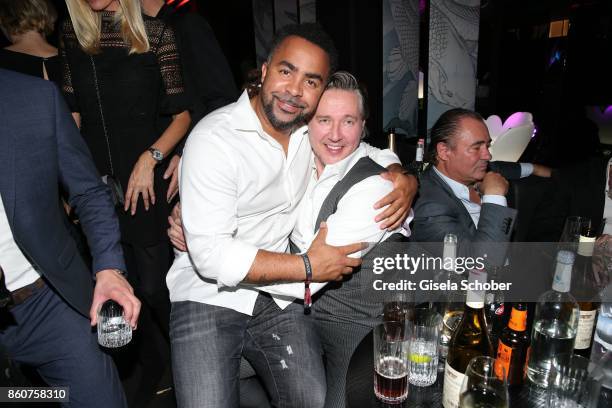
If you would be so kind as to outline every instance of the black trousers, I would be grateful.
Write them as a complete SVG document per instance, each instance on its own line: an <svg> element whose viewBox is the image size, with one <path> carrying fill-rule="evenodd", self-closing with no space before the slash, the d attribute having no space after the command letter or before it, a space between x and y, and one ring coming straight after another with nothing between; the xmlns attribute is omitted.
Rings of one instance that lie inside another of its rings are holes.
<svg viewBox="0 0 612 408"><path fill-rule="evenodd" d="M134 332L132 342L127 346L116 352L114 356L125 390L128 403L130 407L144 407L155 395L156 391L171 385L170 366L169 325L170 307L169 296L165 280L168 271L173 259L173 253L167 241L153 246L143 247L122 243L128 274L128 280L142 304L138 325L138 329Z"/></svg>

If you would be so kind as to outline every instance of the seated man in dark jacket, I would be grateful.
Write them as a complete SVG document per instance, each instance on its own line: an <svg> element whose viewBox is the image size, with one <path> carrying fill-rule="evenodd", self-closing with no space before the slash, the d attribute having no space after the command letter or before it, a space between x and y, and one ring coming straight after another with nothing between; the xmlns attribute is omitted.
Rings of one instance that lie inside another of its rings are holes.
<svg viewBox="0 0 612 408"><path fill-rule="evenodd" d="M415 214L412 239L418 242L442 242L446 233L456 234L459 242L459 256L472 256L487 253L490 262L495 265L503 265L507 245L490 245L490 243L508 243L517 211L507 207L508 178L519 178L521 174L521 165L514 163L490 163L491 155L488 149L491 141L485 122L478 113L463 109L452 109L443 114L434 125L431 131L430 155L432 165L421 175L419 197L414 208Z"/></svg>

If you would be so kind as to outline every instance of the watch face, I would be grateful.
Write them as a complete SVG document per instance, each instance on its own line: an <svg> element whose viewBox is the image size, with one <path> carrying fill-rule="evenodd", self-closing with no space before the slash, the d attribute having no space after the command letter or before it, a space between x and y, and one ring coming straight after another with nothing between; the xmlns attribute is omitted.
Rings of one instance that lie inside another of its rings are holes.
<svg viewBox="0 0 612 408"><path fill-rule="evenodd" d="M156 161L160 161L163 159L163 155L161 151L157 150L158 149L151 148L149 150Z"/></svg>

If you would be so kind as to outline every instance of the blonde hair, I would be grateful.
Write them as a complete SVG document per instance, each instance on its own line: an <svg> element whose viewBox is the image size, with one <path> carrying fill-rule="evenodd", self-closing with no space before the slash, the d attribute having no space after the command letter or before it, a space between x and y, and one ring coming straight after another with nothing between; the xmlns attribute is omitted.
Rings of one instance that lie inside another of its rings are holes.
<svg viewBox="0 0 612 408"><path fill-rule="evenodd" d="M0 0L0 25L8 36L20 35L29 31L36 31L45 36L49 35L53 32L55 23L57 18L57 12L51 3L46 0Z"/></svg>
<svg viewBox="0 0 612 408"><path fill-rule="evenodd" d="M93 11L85 0L66 0L67 6L76 36L81 47L89 54L94 54L99 52L101 32L101 14ZM143 53L149 51L149 41L145 29L139 0L117 0L119 4L119 8L115 14L115 20L121 24L121 33L124 43L130 46L129 54L136 53Z"/></svg>

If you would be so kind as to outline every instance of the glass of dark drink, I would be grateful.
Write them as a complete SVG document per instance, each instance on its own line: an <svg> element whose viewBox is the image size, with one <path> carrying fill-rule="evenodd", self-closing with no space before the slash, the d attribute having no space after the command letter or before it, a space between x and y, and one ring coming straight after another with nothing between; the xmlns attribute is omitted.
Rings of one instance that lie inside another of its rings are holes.
<svg viewBox="0 0 612 408"><path fill-rule="evenodd" d="M403 321L407 320L412 321L414 317L415 304L412 296L401 292L388 299L384 302L383 309L383 322L392 321Z"/></svg>
<svg viewBox="0 0 612 408"><path fill-rule="evenodd" d="M408 358L410 350L410 327L411 323L407 320L399 321L387 321L374 328L374 391L377 398L383 402L389 404L398 404L404 401L408 395Z"/></svg>

